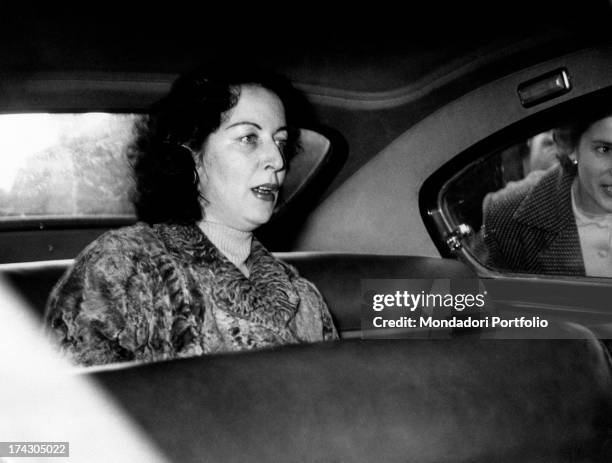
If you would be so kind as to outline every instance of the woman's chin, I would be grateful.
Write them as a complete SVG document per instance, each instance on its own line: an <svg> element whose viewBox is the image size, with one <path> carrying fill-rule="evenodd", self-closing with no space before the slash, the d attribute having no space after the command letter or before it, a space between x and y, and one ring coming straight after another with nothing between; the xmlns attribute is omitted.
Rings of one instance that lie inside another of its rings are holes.
<svg viewBox="0 0 612 463"><path fill-rule="evenodd" d="M247 219L249 223L253 224L255 228L262 226L269 222L272 216L273 209L268 211L253 211L253 213L249 215Z"/></svg>

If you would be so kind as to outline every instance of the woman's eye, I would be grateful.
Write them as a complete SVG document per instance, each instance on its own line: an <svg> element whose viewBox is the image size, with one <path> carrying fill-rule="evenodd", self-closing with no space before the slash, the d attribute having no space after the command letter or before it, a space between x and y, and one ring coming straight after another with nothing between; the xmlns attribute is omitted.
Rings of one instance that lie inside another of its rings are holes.
<svg viewBox="0 0 612 463"><path fill-rule="evenodd" d="M611 151L611 147L607 145L601 145L596 147L596 151L600 154L609 154Z"/></svg>
<svg viewBox="0 0 612 463"><path fill-rule="evenodd" d="M245 145L256 145L258 141L258 139L257 135L253 134L249 134L239 138L240 143L241 143Z"/></svg>
<svg viewBox="0 0 612 463"><path fill-rule="evenodd" d="M283 139L277 139L276 138L275 143L279 148L282 151L287 147L288 141L289 140Z"/></svg>

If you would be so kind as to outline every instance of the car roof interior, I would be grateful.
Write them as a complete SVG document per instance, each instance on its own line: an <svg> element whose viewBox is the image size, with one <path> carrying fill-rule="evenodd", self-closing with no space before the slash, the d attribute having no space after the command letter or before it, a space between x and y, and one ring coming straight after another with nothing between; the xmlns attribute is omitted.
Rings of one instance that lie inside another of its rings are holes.
<svg viewBox="0 0 612 463"><path fill-rule="evenodd" d="M336 129L351 141L350 155L324 196L331 192L408 127L447 101L482 83L502 76L508 67L526 66L563 51L569 52L590 43L605 40L606 20L609 10L606 0L590 1L588 7L579 2L546 0L538 3L522 1L487 6L484 2L458 6L451 2L437 1L427 5L412 5L406 14L394 19L393 10L372 11L322 15L304 11L302 20L274 21L274 28L265 28L266 23L231 17L232 34L224 33L223 25L203 27L202 16L187 8L170 11L152 9L146 13L138 10L98 11L93 22L89 11L69 8L7 14L1 33L6 39L0 49L4 75L1 84L11 88L0 95L2 110L68 109L79 105L111 109L145 109L165 92L176 75L209 60L223 60L235 50L241 57L285 74L313 101L320 122ZM27 87L22 91L45 92L40 98L20 98L15 85ZM371 128L379 126L380 112L384 112L385 127L374 135ZM73 98L65 97L70 88L77 89ZM343 107L361 110L354 113L342 112ZM221 16L226 12L212 10L210 16ZM378 23L386 24L383 31L372 26ZM312 34L314 23L323 34ZM340 115L351 118L342 125ZM78 93L80 84L89 91Z"/></svg>

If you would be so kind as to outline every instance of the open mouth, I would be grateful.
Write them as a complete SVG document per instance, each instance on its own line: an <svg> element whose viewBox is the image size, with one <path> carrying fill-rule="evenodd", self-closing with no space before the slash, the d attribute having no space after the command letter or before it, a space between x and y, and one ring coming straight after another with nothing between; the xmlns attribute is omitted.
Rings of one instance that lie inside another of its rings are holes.
<svg viewBox="0 0 612 463"><path fill-rule="evenodd" d="M276 198L276 194L279 189L279 184L266 183L268 184L263 184L258 186L251 189L254 193L257 198L267 201L274 201Z"/></svg>

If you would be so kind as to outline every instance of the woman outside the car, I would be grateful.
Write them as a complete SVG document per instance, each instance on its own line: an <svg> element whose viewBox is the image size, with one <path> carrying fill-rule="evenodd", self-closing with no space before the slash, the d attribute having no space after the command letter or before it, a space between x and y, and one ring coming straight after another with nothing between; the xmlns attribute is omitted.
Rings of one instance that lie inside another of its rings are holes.
<svg viewBox="0 0 612 463"><path fill-rule="evenodd" d="M287 161L297 146L291 87L278 77L252 71L228 70L224 72L197 71L177 79L168 95L154 106L148 118L141 124L130 154L136 182L135 208L140 221L136 225L105 233L86 248L56 286L49 299L46 316L47 327L66 354L79 364L90 365L130 360L145 361L335 339L337 335L330 314L319 292L311 283L300 277L295 269L272 256L253 236L253 231L270 220L287 170Z"/></svg>
<svg viewBox="0 0 612 463"><path fill-rule="evenodd" d="M503 190L487 195L483 204L484 241L488 254L486 261L491 267L518 272L564 275L612 277L612 113L608 112L577 121L570 126L555 130L554 137L560 151L560 165L545 171L535 171L523 180L510 184Z"/></svg>

